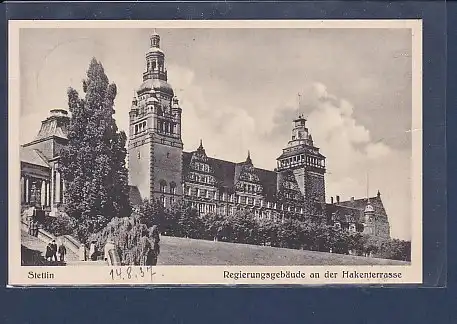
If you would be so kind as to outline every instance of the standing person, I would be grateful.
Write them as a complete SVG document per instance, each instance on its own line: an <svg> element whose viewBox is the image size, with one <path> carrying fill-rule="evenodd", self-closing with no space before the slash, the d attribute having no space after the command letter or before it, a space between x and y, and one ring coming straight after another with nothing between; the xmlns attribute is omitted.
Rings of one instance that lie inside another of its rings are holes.
<svg viewBox="0 0 457 324"><path fill-rule="evenodd" d="M57 249L58 251L57 245L55 240L53 239L51 244L52 252L52 256L54 259L54 261L57 261Z"/></svg>
<svg viewBox="0 0 457 324"><path fill-rule="evenodd" d="M89 254L90 258L92 261L96 261L97 259L97 250L96 246L95 241L92 241L90 245L90 249Z"/></svg>
<svg viewBox="0 0 457 324"><path fill-rule="evenodd" d="M85 244L81 244L79 250L79 260L82 261L86 261L86 249L84 245Z"/></svg>
<svg viewBox="0 0 457 324"><path fill-rule="evenodd" d="M158 260L158 256L160 253L160 244L159 246L160 239L160 235L159 230L157 225L153 225L150 231L150 241L152 245L152 249L149 251L147 259L147 265L151 265L155 266L156 265Z"/></svg>
<svg viewBox="0 0 457 324"><path fill-rule="evenodd" d="M64 262L65 261L65 257L66 253L67 253L66 248L62 240L60 245L58 249L59 257L60 262Z"/></svg>
<svg viewBox="0 0 457 324"><path fill-rule="evenodd" d="M52 261L52 242L49 242L47 246L46 247L45 257L46 261Z"/></svg>
<svg viewBox="0 0 457 324"><path fill-rule="evenodd" d="M115 246L113 241L110 237L107 241L106 245L105 243L104 254L104 260L108 262L109 256L109 251L115 249Z"/></svg>

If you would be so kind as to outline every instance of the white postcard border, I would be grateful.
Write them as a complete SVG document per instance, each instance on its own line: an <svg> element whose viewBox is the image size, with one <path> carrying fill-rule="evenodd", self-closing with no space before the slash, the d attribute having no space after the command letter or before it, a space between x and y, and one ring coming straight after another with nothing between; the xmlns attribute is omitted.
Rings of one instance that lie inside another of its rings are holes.
<svg viewBox="0 0 457 324"><path fill-rule="evenodd" d="M422 282L422 157L422 20L259 20L229 21L160 21L104 20L97 21L81 20L17 20L9 21L9 32L8 71L9 75L8 92L9 169L8 226L8 286L51 286L72 285L83 286L106 285L177 285L181 284L198 285L232 285L236 284L265 285L278 284L282 285L297 284L313 285L334 284L418 284ZM411 264L396 266L253 266L159 266L152 268L124 267L117 272L123 274L114 280L109 272L117 270L110 267L79 266L75 267L43 267L21 266L20 221L20 195L18 183L20 176L19 149L20 74L19 57L19 32L20 28L410 28L412 32L412 124L411 128L412 142L412 183L412 213L411 224L412 228L411 249L412 253ZM358 278L342 278L342 271L365 273L401 273L401 278L374 279ZM259 273L259 279L244 279L242 274ZM43 274L44 279L30 279L30 272ZM339 274L338 278L324 278L327 271ZM320 278L310 278L310 273L320 273ZM150 276L140 276L148 271ZM52 278L47 277L46 273L52 274ZM305 272L305 278L299 277ZM290 276L300 276L295 279Z"/></svg>

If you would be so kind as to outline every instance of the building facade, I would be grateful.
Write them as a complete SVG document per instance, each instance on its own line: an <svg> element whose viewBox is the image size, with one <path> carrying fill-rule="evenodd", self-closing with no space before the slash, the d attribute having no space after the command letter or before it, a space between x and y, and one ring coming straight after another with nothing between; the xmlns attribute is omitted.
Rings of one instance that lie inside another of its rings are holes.
<svg viewBox="0 0 457 324"><path fill-rule="evenodd" d="M214 212L224 215L231 215L242 209L248 209L259 219L280 220L286 218L325 220L339 228L385 237L390 235L388 219L379 193L376 197L347 201L326 203L325 186L325 177L326 169L325 158L315 144L303 116L299 116L293 123L290 139L277 160L276 170L266 170L255 167L249 151L245 161L233 162L216 159L208 156L201 141L199 147L190 152L184 151L181 133L182 110L171 86L168 81L164 52L160 49L160 36L154 32L150 39L150 48L146 54L146 66L142 83L134 96L129 114L130 120L128 152L129 183L139 202L143 199L158 199L166 207L170 207L180 199L188 203L202 214Z"/></svg>
<svg viewBox="0 0 457 324"><path fill-rule="evenodd" d="M65 185L59 169L60 151L68 142L67 135L67 127L70 120L67 111L62 109L54 109L50 111L50 116L42 121L41 128L33 141L20 146L20 153L21 175L20 183L21 193L21 207L40 207L46 210L50 216L56 215L57 210L64 201L64 195Z"/></svg>
<svg viewBox="0 0 457 324"><path fill-rule="evenodd" d="M345 230L383 237L390 237L388 218L379 193L374 197L342 201L337 197L326 204L325 183L326 159L314 142L303 115L293 121L290 139L277 159L277 167L273 170L257 169L248 151L245 161L233 162L212 158L207 154L202 141L194 151L184 152L181 133L182 110L168 79L164 53L160 47L160 36L154 32L150 39L150 47L145 56L146 62L141 84L135 93L129 113L128 165L131 202L138 205L144 199L158 199L167 208L182 200L198 210L200 214L216 212L222 215L232 215L241 210L250 210L256 218L280 221L285 218L321 220ZM60 151L67 143L67 129L70 119L66 110L52 109L49 117L42 121L41 128L33 141L20 146L21 174L21 203L22 207L39 206L46 210L48 215L57 215L59 207L64 201L65 184L59 169Z"/></svg>

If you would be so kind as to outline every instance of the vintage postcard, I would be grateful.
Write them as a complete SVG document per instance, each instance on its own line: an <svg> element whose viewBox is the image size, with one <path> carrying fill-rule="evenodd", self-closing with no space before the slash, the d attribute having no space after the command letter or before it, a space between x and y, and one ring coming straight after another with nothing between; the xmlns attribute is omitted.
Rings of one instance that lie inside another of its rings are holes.
<svg viewBox="0 0 457 324"><path fill-rule="evenodd" d="M9 261L8 286L181 285L245 285L422 284L422 20L184 21L29 21L9 21Z"/></svg>

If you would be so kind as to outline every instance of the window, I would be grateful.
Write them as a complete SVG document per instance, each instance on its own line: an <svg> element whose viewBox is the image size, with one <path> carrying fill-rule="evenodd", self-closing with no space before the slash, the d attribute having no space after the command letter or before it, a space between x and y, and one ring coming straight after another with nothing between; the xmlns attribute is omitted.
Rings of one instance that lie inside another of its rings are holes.
<svg viewBox="0 0 457 324"><path fill-rule="evenodd" d="M175 199L173 198L168 199L170 200L170 206L173 206L175 202Z"/></svg>
<svg viewBox="0 0 457 324"><path fill-rule="evenodd" d="M164 196L162 196L160 197L161 201L163 207L166 207L166 201Z"/></svg>
<svg viewBox="0 0 457 324"><path fill-rule="evenodd" d="M163 179L160 183L160 192L163 192L163 194L166 190L166 183Z"/></svg>
<svg viewBox="0 0 457 324"><path fill-rule="evenodd" d="M354 233L352 232L356 232L356 228L355 224L351 223L353 224L350 224L349 228L349 232Z"/></svg>
<svg viewBox="0 0 457 324"><path fill-rule="evenodd" d="M139 150L137 153L137 158L140 159L141 155Z"/></svg>
<svg viewBox="0 0 457 324"><path fill-rule="evenodd" d="M334 228L337 230L341 229L341 223L339 222L335 222L334 224Z"/></svg>
<svg viewBox="0 0 457 324"><path fill-rule="evenodd" d="M170 193L174 195L176 194L176 187L174 183L173 183L171 184L170 185Z"/></svg>

